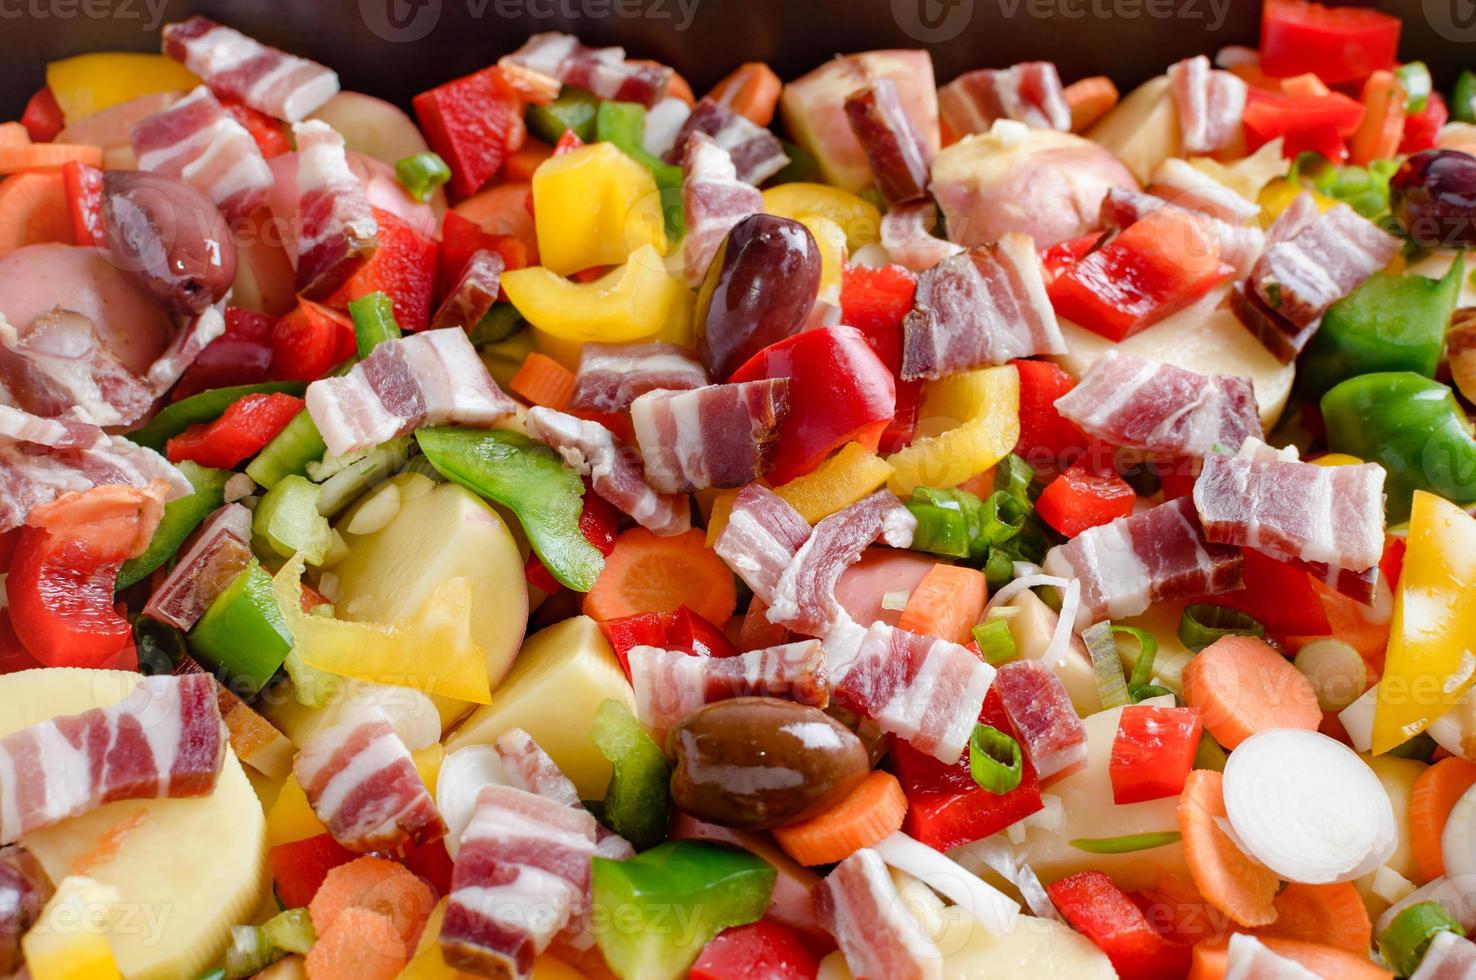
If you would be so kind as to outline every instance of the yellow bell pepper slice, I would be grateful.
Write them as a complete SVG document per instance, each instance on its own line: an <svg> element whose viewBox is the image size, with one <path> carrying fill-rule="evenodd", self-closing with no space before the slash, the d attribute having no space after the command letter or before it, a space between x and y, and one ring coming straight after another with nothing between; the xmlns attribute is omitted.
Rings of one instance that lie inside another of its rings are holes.
<svg viewBox="0 0 1476 980"><path fill-rule="evenodd" d="M1308 461L1314 465L1329 467L1356 465L1363 463L1363 459L1344 453L1328 453Z"/></svg>
<svg viewBox="0 0 1476 980"><path fill-rule="evenodd" d="M821 264L821 273L817 293L817 302L827 302L839 308L842 279L847 256L847 241L845 233L839 224L827 217L817 214L808 214L797 219L810 230L817 243Z"/></svg>
<svg viewBox="0 0 1476 980"><path fill-rule="evenodd" d="M606 141L549 158L537 168L532 179L535 225L541 263L558 275L569 275L586 269L624 263L631 254L646 245L665 252L666 238L658 188L650 171Z"/></svg>
<svg viewBox="0 0 1476 980"><path fill-rule="evenodd" d="M790 504L808 522L812 524L862 499L885 485L894 472L891 465L857 442L847 444L814 470L776 488L775 493Z"/></svg>
<svg viewBox="0 0 1476 980"><path fill-rule="evenodd" d="M445 756L444 747L441 743L437 742L411 752L412 760L418 774L433 798L435 794L439 771Z"/></svg>
<svg viewBox="0 0 1476 980"><path fill-rule="evenodd" d="M779 184L763 192L764 211L774 215L800 221L810 214L829 218L845 232L847 248L853 253L865 246L879 242L881 214L878 208L859 196L829 185L803 182Z"/></svg>
<svg viewBox="0 0 1476 980"><path fill-rule="evenodd" d="M578 343L590 342L623 343L652 337L666 325L672 306L686 290L684 283L669 274L660 255L648 244L635 251L623 266L590 283L578 283L568 280L546 267L532 267L506 272L501 281L510 301L534 327L556 339Z"/></svg>
<svg viewBox="0 0 1476 980"><path fill-rule="evenodd" d="M1429 492L1417 491L1413 496L1406 555L1398 584L1384 673L1379 683L1372 738L1372 753L1381 754L1412 738L1457 704L1476 678L1476 558L1476 520L1459 507Z"/></svg>
<svg viewBox="0 0 1476 980"><path fill-rule="evenodd" d="M50 62L46 69L46 81L68 122L73 122L115 105L146 95L162 92L194 89L202 81L177 62L163 55L126 52L97 52Z"/></svg>
<svg viewBox="0 0 1476 980"><path fill-rule="evenodd" d="M397 980L475 980L475 975L463 972L446 964L442 954L439 938L447 902L443 897L434 908L422 930L412 959L398 975ZM536 958L533 965L532 980L582 980L583 975L572 967L548 954L542 954Z"/></svg>
<svg viewBox="0 0 1476 980"><path fill-rule="evenodd" d="M885 460L895 470L888 483L893 492L906 497L916 486L954 487L992 466L1012 451L1019 438L1019 376L1014 366L1004 365L956 374L925 385L919 412L918 436L911 444Z"/></svg>
<svg viewBox="0 0 1476 980"><path fill-rule="evenodd" d="M89 877L75 875L64 878L42 910L37 922L21 939L24 962L31 980L121 980L121 975L106 937L113 918L113 907L121 900L117 889Z"/></svg>
<svg viewBox="0 0 1476 980"><path fill-rule="evenodd" d="M266 827L268 848L313 837L327 832L326 828L317 817L294 774L288 774L276 799L266 814Z"/></svg>

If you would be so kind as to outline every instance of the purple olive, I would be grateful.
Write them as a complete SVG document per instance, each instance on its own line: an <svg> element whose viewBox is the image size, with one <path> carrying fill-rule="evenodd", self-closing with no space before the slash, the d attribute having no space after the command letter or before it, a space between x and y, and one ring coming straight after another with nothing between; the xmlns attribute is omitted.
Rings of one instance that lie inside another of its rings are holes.
<svg viewBox="0 0 1476 980"><path fill-rule="evenodd" d="M1476 156L1460 151L1445 149L1431 149L1413 155L1402 164L1390 180L1390 197L1391 211L1415 242L1426 247L1476 245Z"/></svg>
<svg viewBox="0 0 1476 980"><path fill-rule="evenodd" d="M227 224L214 204L197 190L179 179L143 171L105 171L103 178L102 215L106 244L113 263L135 275L154 295L175 312L186 316L197 315L220 300L230 288L237 270L237 248Z"/></svg>

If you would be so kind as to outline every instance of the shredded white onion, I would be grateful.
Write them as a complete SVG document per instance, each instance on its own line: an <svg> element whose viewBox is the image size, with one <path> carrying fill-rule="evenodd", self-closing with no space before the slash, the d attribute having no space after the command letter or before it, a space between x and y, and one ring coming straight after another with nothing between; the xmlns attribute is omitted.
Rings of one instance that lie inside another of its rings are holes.
<svg viewBox="0 0 1476 980"><path fill-rule="evenodd" d="M434 703L424 692L414 688L381 684L355 679L346 678L341 681L342 688L328 708L318 713L323 727L347 723L367 711L378 710L388 717L396 734L411 751L425 748L439 741L441 734L441 719Z"/></svg>
<svg viewBox="0 0 1476 980"><path fill-rule="evenodd" d="M1006 935L1014 928L1020 907L1007 896L941 853L899 831L876 843L873 848L886 863L920 880L959 906L996 935Z"/></svg>
<svg viewBox="0 0 1476 980"><path fill-rule="evenodd" d="M1377 684L1337 714L1355 750L1368 753L1371 749L1373 724L1377 701Z"/></svg>
<svg viewBox="0 0 1476 980"><path fill-rule="evenodd" d="M1063 593L1057 623L1045 655L1045 661L1049 664L1061 664L1066 662L1080 604L1080 582L1076 579L1070 579Z"/></svg>
<svg viewBox="0 0 1476 980"><path fill-rule="evenodd" d="M454 751L445 756L438 774L436 790L436 805L447 827L444 843L448 853L454 860L458 853L460 840L474 813L476 798L481 789L488 785L511 785L495 747L488 745L469 745Z"/></svg>
<svg viewBox="0 0 1476 980"><path fill-rule="evenodd" d="M1033 915L1062 921L1060 915L1038 877L1030 866L1022 861L1020 852L996 835L957 848L951 853L976 866L982 864L1016 887ZM1011 826L1011 830L1024 825L1022 820ZM1019 844L1010 836L1011 843Z"/></svg>
<svg viewBox="0 0 1476 980"><path fill-rule="evenodd" d="M1040 586L1053 586L1065 590L1070 582L1063 577L1047 575L1038 572L1018 576L995 593L986 605L986 615L996 607L1007 603L1021 592Z"/></svg>
<svg viewBox="0 0 1476 980"><path fill-rule="evenodd" d="M1454 706L1430 724L1426 731L1440 746L1455 755L1464 757L1466 753L1465 746L1468 735L1472 734L1471 730L1472 708L1471 701L1473 689L1468 689Z"/></svg>
<svg viewBox="0 0 1476 980"><path fill-rule="evenodd" d="M1476 874L1476 786L1464 793L1450 812L1441 836L1441 845L1447 877L1455 879Z"/></svg>

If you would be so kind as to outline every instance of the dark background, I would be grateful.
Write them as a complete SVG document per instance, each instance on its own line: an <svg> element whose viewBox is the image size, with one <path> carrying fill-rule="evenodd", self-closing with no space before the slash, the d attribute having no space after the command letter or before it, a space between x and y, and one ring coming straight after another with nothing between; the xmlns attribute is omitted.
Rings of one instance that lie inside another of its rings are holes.
<svg viewBox="0 0 1476 980"><path fill-rule="evenodd" d="M1056 61L1066 82L1088 74L1109 74L1123 86L1138 83L1179 58L1236 43L1256 44L1260 0L1161 0L697 0L689 25L675 0L150 0L0 0L0 118L17 118L29 94L42 85L46 61L95 50L158 51L157 11L165 23L200 11L270 44L317 60L339 71L344 88L374 93L404 104L417 91L488 64L538 30L576 31L588 44L623 44L632 55L674 64L699 93L742 60L766 60L786 79L798 76L833 54L883 47L928 47L941 84L970 68L1006 65L1031 58ZM1426 60L1446 85L1467 61L1476 67L1476 0L1383 0L1375 5L1405 19L1401 56ZM947 25L930 35L919 16ZM395 6L403 31L390 26L388 6ZM1225 13L1218 30L1210 30L1216 9Z"/></svg>

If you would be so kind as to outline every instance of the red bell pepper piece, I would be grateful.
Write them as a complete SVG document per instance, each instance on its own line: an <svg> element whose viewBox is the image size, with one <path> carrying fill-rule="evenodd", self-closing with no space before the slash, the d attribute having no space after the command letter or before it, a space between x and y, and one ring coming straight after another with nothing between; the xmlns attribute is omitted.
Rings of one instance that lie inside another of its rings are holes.
<svg viewBox="0 0 1476 980"><path fill-rule="evenodd" d="M1069 267L1051 283L1048 291L1057 313L1108 339L1120 342L1200 298L1218 283L1228 278L1233 270L1219 258L1219 246L1194 214L1166 207L1151 213L1131 225L1114 239Z"/></svg>
<svg viewBox="0 0 1476 980"><path fill-rule="evenodd" d="M853 440L876 450L882 431L892 424L896 411L896 388L893 372L881 361L862 332L851 326L831 326L804 331L761 350L732 374L732 383L777 378L790 378L787 413L781 421L767 478L776 484L783 484L815 468L834 450Z"/></svg>
<svg viewBox="0 0 1476 980"><path fill-rule="evenodd" d="M1048 286L1061 273L1084 257L1096 243L1102 239L1103 235L1099 233L1093 233L1082 237L1061 242L1040 251L1043 278Z"/></svg>
<svg viewBox="0 0 1476 980"><path fill-rule="evenodd" d="M1251 549L1244 549L1243 572L1244 584L1241 589L1207 598L1203 601L1243 611L1261 623L1268 632L1290 635L1325 636L1332 630L1321 600L1312 585L1312 578L1307 572Z"/></svg>
<svg viewBox="0 0 1476 980"><path fill-rule="evenodd" d="M689 980L811 980L818 975L819 961L807 947L798 932L774 920L765 918L749 924L727 929L715 936L704 948L688 974Z"/></svg>
<svg viewBox="0 0 1476 980"><path fill-rule="evenodd" d="M1377 70L1389 68L1395 64L1401 26L1399 18L1365 7L1340 6L1332 8L1306 0L1266 0L1263 7L1261 30L1260 67L1270 77L1281 78L1312 72L1329 85L1361 81Z"/></svg>
<svg viewBox="0 0 1476 980"><path fill-rule="evenodd" d="M235 100L222 100L222 105L226 112L242 125L252 137L263 157L268 159L292 151L292 145L281 122L266 114Z"/></svg>
<svg viewBox="0 0 1476 980"><path fill-rule="evenodd" d="M736 655L740 652L718 627L683 605L669 613L642 613L602 622L600 626L629 678L628 652L636 646L654 646L669 650L679 650L693 656L708 657L727 657Z"/></svg>
<svg viewBox="0 0 1476 980"><path fill-rule="evenodd" d="M49 87L43 87L30 98L24 110L20 121L27 131L32 142L51 142L65 127L64 113Z"/></svg>
<svg viewBox="0 0 1476 980"><path fill-rule="evenodd" d="M1036 503L1036 511L1047 524L1067 537L1073 537L1088 529L1131 514L1136 496L1131 486L1115 472L1097 472L1078 462L1057 476L1042 492Z"/></svg>
<svg viewBox="0 0 1476 980"><path fill-rule="evenodd" d="M273 379L312 381L324 376L352 355L356 349L352 322L346 315L315 302L300 298L297 307L274 323L271 341L270 375Z"/></svg>
<svg viewBox="0 0 1476 980"><path fill-rule="evenodd" d="M193 425L166 443L166 455L171 462L190 460L207 467L229 469L257 453L281 431L305 406L304 400L288 393L249 394L232 403L219 418L211 422Z"/></svg>
<svg viewBox="0 0 1476 980"><path fill-rule="evenodd" d="M583 499L583 506L579 523L581 532L588 542L607 557L613 549L619 522L619 515L613 507L602 498L587 489ZM528 583L549 594L560 591L563 587L546 568L536 554L530 553L525 566L525 577Z"/></svg>
<svg viewBox="0 0 1476 980"><path fill-rule="evenodd" d="M120 566L127 556L125 547L110 548L103 542L51 532L44 528L26 525L19 531L5 584L11 624L25 649L34 660L45 666L112 667L132 648L131 626L114 605L114 587Z"/></svg>
<svg viewBox="0 0 1476 980"><path fill-rule="evenodd" d="M841 322L859 329L877 355L893 374L896 393L896 405L892 423L882 432L878 448L884 455L896 452L911 442L915 431L922 384L921 380L903 380L900 376L903 345L902 322L914 304L917 276L909 270L896 264L878 268L855 265L846 267L843 274L841 294Z"/></svg>
<svg viewBox="0 0 1476 980"><path fill-rule="evenodd" d="M1165 501L1191 496L1202 466L1202 461L1192 457L1177 457L1169 459L1152 462L1153 472L1159 477L1161 494Z"/></svg>
<svg viewBox="0 0 1476 980"><path fill-rule="evenodd" d="M75 244L81 246L92 246L103 247L106 243L103 231L101 213L102 189L102 170L79 161L70 161L62 166L62 173Z"/></svg>
<svg viewBox="0 0 1476 980"><path fill-rule="evenodd" d="M479 250L491 250L502 257L506 271L528 266L528 250L523 242L514 236L488 233L480 224L448 209L443 220L438 258L438 295L442 297L455 287L472 256Z"/></svg>
<svg viewBox="0 0 1476 980"><path fill-rule="evenodd" d="M436 276L437 246L434 240L424 237L406 222L394 215L376 208L374 214L379 226L379 247L325 303L337 309L346 309L349 302L374 292L384 292L392 298L395 318L402 330L413 332L425 329L429 324Z"/></svg>
<svg viewBox="0 0 1476 980"><path fill-rule="evenodd" d="M308 905L322 884L329 871L361 856L341 846L328 832L306 839L277 845L268 851L267 861L278 898L287 908L300 908Z"/></svg>
<svg viewBox="0 0 1476 980"><path fill-rule="evenodd" d="M1172 943L1160 933L1127 894L1120 889L1109 876L1099 871L1083 871L1059 880L1046 887L1050 898L1069 924L1105 952L1121 980L1166 980L1183 977L1188 970L1191 954L1190 946Z"/></svg>
<svg viewBox="0 0 1476 980"><path fill-rule="evenodd" d="M1427 99L1425 108L1419 112L1407 116L1405 120L1403 138L1399 147L1399 154L1410 155L1434 147L1439 130L1449 119L1448 107L1439 92L1431 92Z"/></svg>
<svg viewBox="0 0 1476 980"><path fill-rule="evenodd" d="M438 897L448 895L451 889L454 862L447 851L443 840L438 840L422 845L406 845L402 863L413 872L431 885Z"/></svg>
<svg viewBox="0 0 1476 980"><path fill-rule="evenodd" d="M1062 368L1050 361L1038 360L1017 360L1012 362L1018 371L1020 388L1020 437L1013 451L1037 469L1054 470L1060 465L1080 456L1089 446L1089 438L1076 424L1062 417L1053 403L1074 388L1076 380Z"/></svg>
<svg viewBox="0 0 1476 980"><path fill-rule="evenodd" d="M526 139L522 100L495 66L452 80L414 97L413 107L429 144L448 164L452 174L448 187L453 195L464 196L474 193L496 173L508 155L520 148Z"/></svg>
<svg viewBox="0 0 1476 980"><path fill-rule="evenodd" d="M1175 796L1181 792L1196 755L1202 728L1199 710L1191 707L1169 707L1135 704L1123 708L1111 751L1109 770L1115 804L1121 805Z"/></svg>
<svg viewBox="0 0 1476 980"><path fill-rule="evenodd" d="M1362 120L1364 108L1361 102L1335 91L1325 95L1290 95L1252 88L1248 92L1243 122L1248 148L1253 151L1276 137L1286 137L1282 155L1289 158L1305 150L1316 150L1336 161L1346 154L1342 139L1352 134Z"/></svg>
<svg viewBox="0 0 1476 980"><path fill-rule="evenodd" d="M177 400L209 389L264 382L272 377L273 341L277 318L256 311L228 308L225 314L225 332L201 351L171 392L171 400Z"/></svg>

